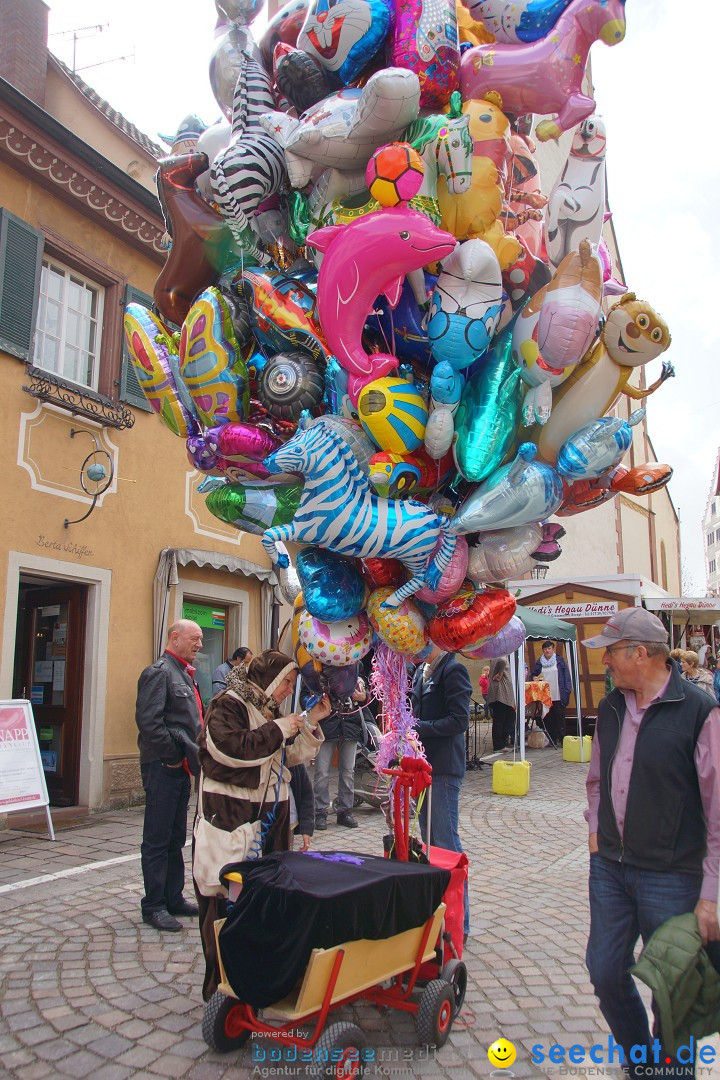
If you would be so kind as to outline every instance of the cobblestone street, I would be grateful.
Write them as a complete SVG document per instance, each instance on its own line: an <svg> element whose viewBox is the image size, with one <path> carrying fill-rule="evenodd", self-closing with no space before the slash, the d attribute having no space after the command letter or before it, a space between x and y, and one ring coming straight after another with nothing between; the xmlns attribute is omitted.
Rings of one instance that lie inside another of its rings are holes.
<svg viewBox="0 0 720 1080"><path fill-rule="evenodd" d="M97 815L88 824L59 831L55 845L39 834L0 832L0 1074L25 1080L91 1077L95 1080L165 1077L216 1080L283 1074L270 1060L269 1042L248 1043L242 1051L222 1056L209 1051L201 1037L203 966L197 928L192 919L181 934L161 934L141 922L139 902L142 892L139 857L142 809ZM559 753L550 749L528 752L532 764L530 793L522 799L492 795L490 767L468 772L461 797L461 832L470 861L471 934L464 954L470 973L466 1002L446 1046L435 1054L416 1047L413 1018L398 1011L379 1011L367 1003L341 1010L333 1019L351 1018L364 1029L379 1061L366 1072L411 1076L490 1077L487 1047L502 1034L517 1046L517 1060L505 1076L603 1075L588 1068L532 1065L531 1046L607 1044L607 1030L596 1006L583 961L588 919L586 892L587 854L583 811L585 766L562 762ZM316 836L315 847L380 853L384 821L378 811L360 807L358 830L341 829L330 818L328 832ZM720 1076L718 1065L697 1075Z"/></svg>

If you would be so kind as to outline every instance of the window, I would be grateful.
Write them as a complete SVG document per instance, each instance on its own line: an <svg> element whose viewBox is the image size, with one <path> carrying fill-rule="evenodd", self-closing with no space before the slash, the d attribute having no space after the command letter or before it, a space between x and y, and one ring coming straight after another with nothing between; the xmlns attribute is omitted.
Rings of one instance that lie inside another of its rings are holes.
<svg viewBox="0 0 720 1080"><path fill-rule="evenodd" d="M56 260L44 258L42 262L39 300L33 361L40 368L52 372L61 378L95 390L98 386L98 380L104 293L103 288Z"/></svg>
<svg viewBox="0 0 720 1080"><path fill-rule="evenodd" d="M716 569L716 559L715 561L714 559L709 561L709 572L710 574L714 574Z"/></svg>

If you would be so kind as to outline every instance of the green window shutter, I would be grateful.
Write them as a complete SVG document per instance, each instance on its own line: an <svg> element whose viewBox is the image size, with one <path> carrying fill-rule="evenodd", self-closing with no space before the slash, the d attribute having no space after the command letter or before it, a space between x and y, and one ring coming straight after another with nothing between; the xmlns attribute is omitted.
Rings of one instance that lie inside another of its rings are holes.
<svg viewBox="0 0 720 1080"><path fill-rule="evenodd" d="M123 351L122 368L120 384L120 400L126 402L135 408L150 412L153 411L142 390L130 358L125 337L123 332ZM125 289L124 308L130 303L142 304L145 308L152 309L153 298L129 285Z"/></svg>
<svg viewBox="0 0 720 1080"><path fill-rule="evenodd" d="M0 209L0 349L24 360L30 359L35 329L44 238L42 234L28 224L5 209Z"/></svg>

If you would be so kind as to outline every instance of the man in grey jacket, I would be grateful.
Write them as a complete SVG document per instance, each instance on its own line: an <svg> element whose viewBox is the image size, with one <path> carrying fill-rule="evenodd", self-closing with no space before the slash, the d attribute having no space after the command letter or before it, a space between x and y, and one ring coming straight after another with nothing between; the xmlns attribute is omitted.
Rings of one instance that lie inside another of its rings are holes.
<svg viewBox="0 0 720 1080"><path fill-rule="evenodd" d="M167 646L161 658L143 671L138 682L136 709L141 773L146 799L141 858L145 894L141 901L142 920L161 931L178 931L183 928L175 915L194 916L198 911L197 906L183 898L184 866L182 850L186 841L187 813L191 787L186 747L194 744L201 729L202 707L192 665L203 642L202 629L190 620L180 620L169 627Z"/></svg>

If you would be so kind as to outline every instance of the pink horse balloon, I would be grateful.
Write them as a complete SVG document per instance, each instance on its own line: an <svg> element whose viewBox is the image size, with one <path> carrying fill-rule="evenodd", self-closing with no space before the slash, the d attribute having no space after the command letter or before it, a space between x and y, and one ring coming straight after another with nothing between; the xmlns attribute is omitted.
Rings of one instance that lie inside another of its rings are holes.
<svg viewBox="0 0 720 1080"><path fill-rule="evenodd" d="M385 376L398 365L397 357L383 353L367 354L360 339L366 321L379 294L384 294L393 308L398 304L406 274L446 257L454 250L457 240L449 233L438 229L424 213L400 206L369 213L343 226L327 226L309 234L306 243L325 253L318 277L317 296L318 312L327 343L342 367L349 372L348 391L354 406L364 385Z"/></svg>
<svg viewBox="0 0 720 1080"><path fill-rule="evenodd" d="M528 113L545 114L558 113L556 120L544 120L536 127L536 137L542 141L556 139L591 115L595 109L595 100L582 92L582 82L591 45L598 39L611 47L624 39L626 26L624 0L572 0L558 21L553 32L541 40L525 44L487 44L476 46L463 54L460 67L460 81L463 98L481 99L489 90L501 93L504 111L520 115Z"/></svg>

